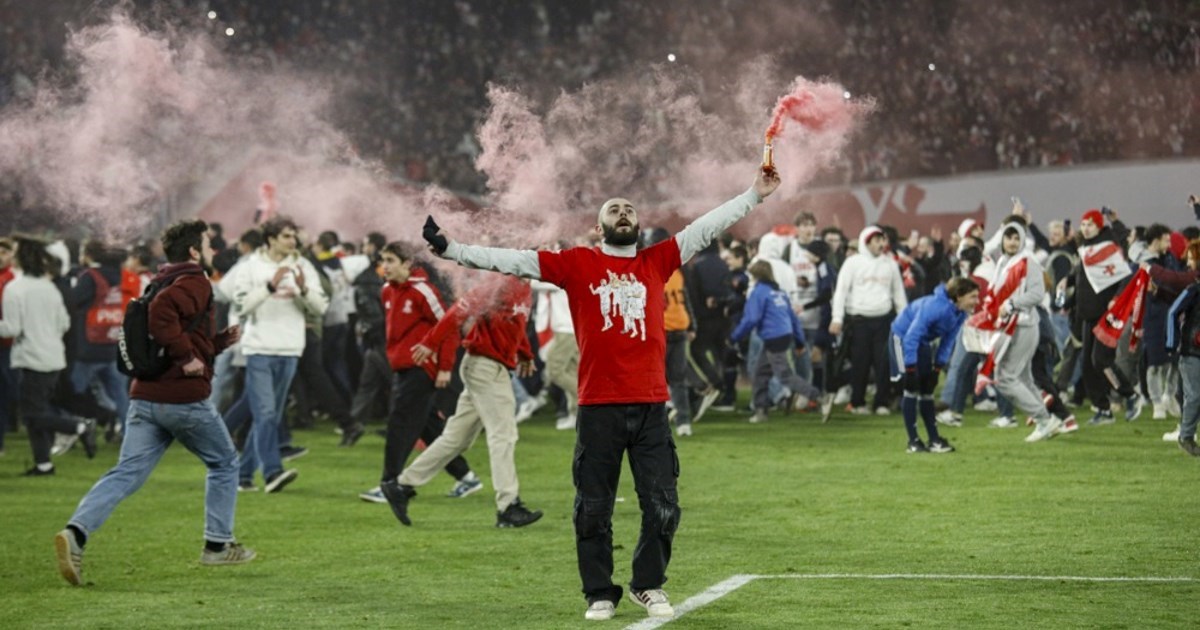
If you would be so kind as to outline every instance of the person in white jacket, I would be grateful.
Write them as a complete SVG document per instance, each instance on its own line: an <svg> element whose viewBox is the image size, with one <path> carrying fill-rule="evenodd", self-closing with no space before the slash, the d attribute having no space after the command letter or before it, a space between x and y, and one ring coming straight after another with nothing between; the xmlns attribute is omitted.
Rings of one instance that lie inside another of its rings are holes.
<svg viewBox="0 0 1200 630"><path fill-rule="evenodd" d="M289 219L277 216L261 225L266 244L232 270L233 302L242 324L241 344L246 360L246 390L253 419L251 433L243 450L239 485L244 490L252 489L254 472L261 467L265 484L264 492L278 492L298 476L296 469L284 470L279 452L278 428L283 416L289 388L305 346L306 313L323 314L328 305L328 299L322 290L317 271L297 250L297 226Z"/></svg>
<svg viewBox="0 0 1200 630"><path fill-rule="evenodd" d="M89 458L94 457L96 449L96 424L94 420L80 422L69 419L55 410L51 401L60 373L67 366L63 336L70 327L70 320L62 295L53 282L52 270L60 263L47 253L43 242L27 237L16 237L15 267L21 272L4 288L0 337L12 337L11 367L19 372L18 411L27 427L35 465L25 472L26 476L54 475L55 470L49 454L56 432L79 435Z"/></svg>
<svg viewBox="0 0 1200 630"><path fill-rule="evenodd" d="M875 414L882 415L889 413L891 398L887 350L891 321L908 304L898 263L885 250L887 238L882 228L873 225L864 228L859 237L858 254L847 258L840 269L833 298L830 334L836 336L845 332L845 338L841 339L842 352L851 362L850 384L852 389L850 405L852 413L863 416L871 412L866 403L866 392L870 370L874 370L876 387L875 400ZM832 401L823 399L823 413ZM837 380L837 374L831 373L828 378L832 383ZM826 392L834 392L837 388L829 385Z"/></svg>

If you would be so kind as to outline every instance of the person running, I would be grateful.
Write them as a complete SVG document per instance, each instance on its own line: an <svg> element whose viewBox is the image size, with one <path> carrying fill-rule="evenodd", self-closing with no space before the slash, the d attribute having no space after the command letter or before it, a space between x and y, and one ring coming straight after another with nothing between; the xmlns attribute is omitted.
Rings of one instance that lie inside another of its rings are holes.
<svg viewBox="0 0 1200 630"><path fill-rule="evenodd" d="M82 584L82 556L86 544L123 500L141 488L168 448L176 439L206 465L204 547L199 561L205 565L243 564L254 559L257 553L237 543L233 534L237 493L238 457L224 422L209 398L215 356L239 340L240 329L236 326L214 333L215 320L212 305L212 286L206 274L211 268L212 251L205 221L184 221L169 228L161 238L168 261L151 283L162 287L150 303L148 326L152 338L164 348L172 363L166 372L156 378L132 380L130 408L118 463L96 482L80 502L65 528L54 537L59 571L72 586Z"/></svg>
<svg viewBox="0 0 1200 630"><path fill-rule="evenodd" d="M415 495L415 489L431 480L442 468L469 448L481 430L486 431L497 510L496 526L500 528L522 527L538 521L544 514L539 510L530 510L521 502L514 455L518 435L510 370L516 369L521 376L533 375L534 370L532 349L525 331L532 293L528 283L512 276L480 286L456 303L412 350L413 363L420 365L431 359L447 338L457 338L459 328L470 318L474 320L463 342L466 352L460 366L464 387L453 416L448 419L442 432L398 477L384 480L381 489L398 519L403 525L412 525L407 513L408 499Z"/></svg>
<svg viewBox="0 0 1200 630"><path fill-rule="evenodd" d="M574 516L578 565L588 606L586 620L612 619L623 589L613 584L612 514L624 454L628 451L643 518L639 541L633 554L630 599L655 617L675 614L663 587L680 514L677 490L679 465L664 403L669 397L665 373L664 285L673 272L776 190L780 182L777 173L760 171L751 189L697 219L674 237L640 251L636 247L639 231L638 214L630 200L612 198L601 205L594 230L603 238L598 248L579 247L558 252L504 249L465 245L448 239L430 216L422 233L436 254L467 267L498 271L553 283L566 289L580 347L579 407L573 477L576 493ZM606 286L607 304L603 303L596 286ZM632 325L645 335L621 334ZM639 322L624 322L640 314L645 318ZM613 303L623 307L613 312Z"/></svg>

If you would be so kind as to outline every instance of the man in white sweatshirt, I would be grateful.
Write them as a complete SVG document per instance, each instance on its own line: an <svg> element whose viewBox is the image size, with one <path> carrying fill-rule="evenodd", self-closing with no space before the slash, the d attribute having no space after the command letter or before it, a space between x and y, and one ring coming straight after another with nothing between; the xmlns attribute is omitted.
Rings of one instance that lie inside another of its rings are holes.
<svg viewBox="0 0 1200 630"><path fill-rule="evenodd" d="M846 332L841 342L851 363L851 412L859 416L871 413L866 404L866 390L870 371L874 369L876 389L875 400L875 414L882 415L889 413L890 388L887 346L891 321L908 304L898 264L885 250L887 238L881 227L868 225L860 234L858 253L848 258L840 269L833 298L830 334L836 336ZM822 412L827 415L833 396L827 393L822 399ZM827 392L836 392L836 386L828 386ZM837 381L834 373L828 377L831 382Z"/></svg>
<svg viewBox="0 0 1200 630"><path fill-rule="evenodd" d="M242 453L240 484L241 489L251 489L255 471L261 467L265 483L264 492L278 492L298 476L296 469L283 470L279 452L278 428L283 416L288 391L305 346L306 313L322 314L328 306L328 299L322 290L317 270L297 252L297 226L289 219L277 216L261 226L266 244L233 269L233 302L242 322L242 350L246 357L246 390L253 418L253 427Z"/></svg>

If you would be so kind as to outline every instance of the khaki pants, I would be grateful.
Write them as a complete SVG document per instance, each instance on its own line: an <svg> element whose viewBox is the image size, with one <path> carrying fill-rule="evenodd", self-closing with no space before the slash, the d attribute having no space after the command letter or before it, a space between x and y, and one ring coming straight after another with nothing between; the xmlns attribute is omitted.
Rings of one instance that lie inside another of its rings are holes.
<svg viewBox="0 0 1200 630"><path fill-rule="evenodd" d="M515 445L518 439L515 417L515 401L509 371L504 365L492 359L467 353L461 363L460 372L464 385L464 390L458 400L456 413L448 420L442 433L398 478L400 484L415 487L424 485L440 472L448 462L468 449L482 430L486 431L493 483L498 511L503 511L518 497L519 487L514 458Z"/></svg>
<svg viewBox="0 0 1200 630"><path fill-rule="evenodd" d="M568 411L571 416L577 415L578 393L578 383L579 351L575 335L568 333L560 333L556 332L547 353L546 360L546 372L550 383L558 386L565 392L568 403Z"/></svg>

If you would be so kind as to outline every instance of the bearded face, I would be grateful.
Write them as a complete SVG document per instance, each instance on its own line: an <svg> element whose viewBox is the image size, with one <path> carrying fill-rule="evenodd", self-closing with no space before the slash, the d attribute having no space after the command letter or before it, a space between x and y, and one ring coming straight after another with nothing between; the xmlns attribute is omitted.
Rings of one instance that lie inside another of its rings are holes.
<svg viewBox="0 0 1200 630"><path fill-rule="evenodd" d="M614 246L629 246L637 243L640 228L636 211L628 200L617 198L605 203L598 217L604 243Z"/></svg>

